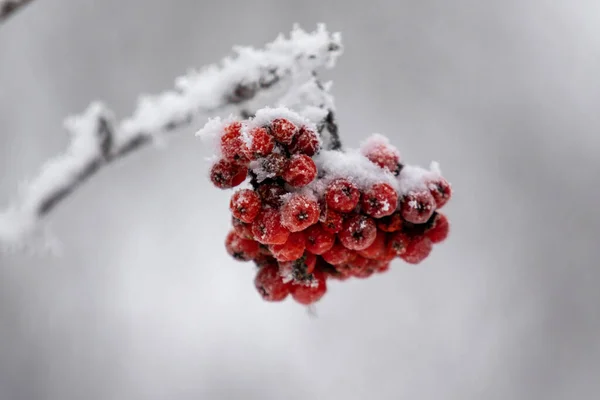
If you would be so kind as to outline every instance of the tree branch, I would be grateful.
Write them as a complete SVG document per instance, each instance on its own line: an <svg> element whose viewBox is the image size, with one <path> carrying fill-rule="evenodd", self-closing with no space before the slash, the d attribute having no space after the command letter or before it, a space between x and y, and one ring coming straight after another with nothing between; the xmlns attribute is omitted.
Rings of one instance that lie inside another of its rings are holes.
<svg viewBox="0 0 600 400"><path fill-rule="evenodd" d="M19 10L23 8L28 4L32 2L32 0L0 0L0 24L5 22L5 21Z"/></svg>
<svg viewBox="0 0 600 400"><path fill-rule="evenodd" d="M315 32L307 33L295 27L289 39L281 36L261 50L237 47L235 56L197 72L192 72L176 80L175 89L157 96L147 96L140 98L137 108L131 117L117 123L111 111L100 103L94 103L81 115L69 118L64 124L73 137L66 153L48 162L42 169L39 175L25 187L19 202L0 214L0 241L20 240L22 233L31 229L65 199L105 166L151 144L163 135L189 125L199 116L206 117L222 113L251 114L261 108L287 96L298 88L317 81L314 72L321 67L332 67L342 50L340 34L331 34L321 24ZM329 125L325 123L322 128L331 131L333 118L332 113ZM332 108L322 111L324 116L333 112ZM333 104L330 98L330 104L318 104L323 107Z"/></svg>

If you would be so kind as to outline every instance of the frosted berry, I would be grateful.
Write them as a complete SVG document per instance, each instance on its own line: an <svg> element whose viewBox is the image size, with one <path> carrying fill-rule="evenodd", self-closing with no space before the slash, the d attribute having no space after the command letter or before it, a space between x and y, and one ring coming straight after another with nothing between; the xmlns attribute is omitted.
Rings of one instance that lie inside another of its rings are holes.
<svg viewBox="0 0 600 400"><path fill-rule="evenodd" d="M281 216L278 210L265 208L261 210L255 219L252 224L252 232L255 240L263 244L282 244L286 242L290 233L281 223Z"/></svg>
<svg viewBox="0 0 600 400"><path fill-rule="evenodd" d="M402 216L406 221L417 224L421 224L427 222L435 210L435 200L429 191L411 191L403 197L401 201L401 212Z"/></svg>
<svg viewBox="0 0 600 400"><path fill-rule="evenodd" d="M412 237L406 248L406 251L400 257L406 262L412 264L418 264L428 257L433 247L432 243L430 239L424 236L415 236L417 237Z"/></svg>
<svg viewBox="0 0 600 400"><path fill-rule="evenodd" d="M247 167L221 159L214 164L211 169L210 174L211 181L217 188L224 189L228 189L239 185L246 179L248 171Z"/></svg>
<svg viewBox="0 0 600 400"><path fill-rule="evenodd" d="M228 253L235 259L239 261L250 261L258 255L259 249L259 244L255 241L248 239L240 238L233 230L229 232L226 238L225 245Z"/></svg>
<svg viewBox="0 0 600 400"><path fill-rule="evenodd" d="M275 258L279 261L291 261L299 259L304 254L305 246L305 236L303 232L292 232L289 236L287 240L284 244L274 245L270 245L269 248Z"/></svg>
<svg viewBox="0 0 600 400"><path fill-rule="evenodd" d="M356 254L347 248L340 242L336 241L331 249L322 254L322 258L328 263L334 265L340 265L348 263L354 258Z"/></svg>
<svg viewBox="0 0 600 400"><path fill-rule="evenodd" d="M252 229L252 225L250 223L246 223L232 216L232 227L235 232L239 237L247 239L253 239Z"/></svg>
<svg viewBox="0 0 600 400"><path fill-rule="evenodd" d="M318 152L320 144L318 136L316 132L309 128L303 125L298 133L294 139L290 147L290 152L294 154L299 153L304 154L308 156L312 156Z"/></svg>
<svg viewBox="0 0 600 400"><path fill-rule="evenodd" d="M336 179L327 186L325 193L325 199L328 209L344 213L352 212L357 205L360 199L360 191L353 183L345 179Z"/></svg>
<svg viewBox="0 0 600 400"><path fill-rule="evenodd" d="M280 273L285 282L291 281L292 282L303 282L310 278L310 276L315 269L317 261L317 259L315 255L306 252L303 256L293 261L283 262L279 262Z"/></svg>
<svg viewBox="0 0 600 400"><path fill-rule="evenodd" d="M291 195L287 202L281 207L281 221L284 227L293 232L301 231L318 222L320 212L318 202L314 199L307 196L296 193Z"/></svg>
<svg viewBox="0 0 600 400"><path fill-rule="evenodd" d="M449 222L446 216L439 213L435 213L431 225L425 232L426 237L430 239L432 243L439 243L443 241L447 238L449 231Z"/></svg>
<svg viewBox="0 0 600 400"><path fill-rule="evenodd" d="M307 228L305 232L306 242L306 250L311 253L316 255L320 255L324 253L332 248L335 241L335 234L329 232L324 229L322 223L317 223Z"/></svg>
<svg viewBox="0 0 600 400"><path fill-rule="evenodd" d="M274 208L279 208L282 202L281 196L287 193L284 187L278 184L274 183L262 183L257 189L257 191L264 204Z"/></svg>
<svg viewBox="0 0 600 400"><path fill-rule="evenodd" d="M258 127L253 129L248 132L249 137L249 143L245 149L245 153L248 159L255 160L266 156L272 153L274 147L274 143L273 139L266 129L262 127Z"/></svg>
<svg viewBox="0 0 600 400"><path fill-rule="evenodd" d="M337 233L342 230L343 220L343 215L337 212L332 210L326 209L324 213L321 215L320 220L323 225L323 229L331 233Z"/></svg>
<svg viewBox="0 0 600 400"><path fill-rule="evenodd" d="M234 193L230 201L230 209L233 216L246 223L251 223L259 212L261 207L261 200L259 196L255 191L248 189L243 189Z"/></svg>
<svg viewBox="0 0 600 400"><path fill-rule="evenodd" d="M375 218L379 218L391 215L395 212L398 204L398 195L394 188L388 184L384 183L379 183L374 185L362 194L361 204L365 213Z"/></svg>
<svg viewBox="0 0 600 400"><path fill-rule="evenodd" d="M325 294L327 290L326 279L325 274L321 271L315 270L310 277L303 282L294 284L291 287L291 294L295 301L304 305L309 305L314 303L321 299Z"/></svg>
<svg viewBox="0 0 600 400"><path fill-rule="evenodd" d="M264 300L274 302L281 301L285 299L290 292L291 285L289 283L285 283L279 273L278 265L276 264L268 264L261 267L257 273L254 282L256 288Z"/></svg>
<svg viewBox="0 0 600 400"><path fill-rule="evenodd" d="M278 153L272 153L267 156L259 160L260 166L261 168L268 177L281 177L287 168L288 164L288 158L282 154Z"/></svg>
<svg viewBox="0 0 600 400"><path fill-rule="evenodd" d="M273 264L277 265L277 260L269 254L270 255L264 254L262 254L259 250L259 253L253 260L257 267L262 267L266 265Z"/></svg>
<svg viewBox="0 0 600 400"><path fill-rule="evenodd" d="M383 217L377 220L377 225L378 229L387 232L395 232L401 229L403 224L401 213L398 211L393 213L393 214L389 216Z"/></svg>
<svg viewBox="0 0 600 400"><path fill-rule="evenodd" d="M294 187L301 187L309 184L317 177L317 169L313 160L308 156L304 154L296 154L291 157L287 168L282 177L287 183Z"/></svg>
<svg viewBox="0 0 600 400"><path fill-rule="evenodd" d="M372 218L364 215L357 214L350 217L344 221L342 229L338 235L341 242L346 248L353 250L362 250L367 248L375 241L377 232L376 224Z"/></svg>
<svg viewBox="0 0 600 400"><path fill-rule="evenodd" d="M438 179L428 182L427 186L435 201L437 210L441 208L450 200L452 193L451 186L444 178L440 177Z"/></svg>
<svg viewBox="0 0 600 400"><path fill-rule="evenodd" d="M399 231L393 233L388 236L387 241L386 248L387 246L387 252L390 258L398 256L402 256L406 251L406 249L411 239L403 232Z"/></svg>
<svg viewBox="0 0 600 400"><path fill-rule="evenodd" d="M248 159L245 152L245 148L246 146L241 136L241 130L242 126L241 122L233 122L224 128L224 132L220 139L220 147L223 158L229 161L239 164L244 164L248 162Z"/></svg>
<svg viewBox="0 0 600 400"><path fill-rule="evenodd" d="M298 131L297 126L290 121L284 118L277 118L272 121L271 126L271 133L276 141L284 145L290 145L295 137Z"/></svg>
<svg viewBox="0 0 600 400"><path fill-rule="evenodd" d="M376 234L376 238L370 246L358 252L360 256L370 259L375 260L385 256L386 252L386 240L387 236L385 232L378 230Z"/></svg>
<svg viewBox="0 0 600 400"><path fill-rule="evenodd" d="M362 153L372 162L380 167L389 171L395 175L398 175L401 169L400 159L400 155L397 149L384 141L378 141L376 137L372 140L369 140L362 149Z"/></svg>

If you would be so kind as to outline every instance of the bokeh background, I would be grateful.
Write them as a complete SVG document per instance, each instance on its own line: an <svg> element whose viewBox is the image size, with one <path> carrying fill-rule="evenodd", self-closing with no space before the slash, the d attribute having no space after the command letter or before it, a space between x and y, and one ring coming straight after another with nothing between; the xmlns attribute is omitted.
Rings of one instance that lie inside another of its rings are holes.
<svg viewBox="0 0 600 400"><path fill-rule="evenodd" d="M346 51L332 73L341 131L346 146L354 147L370 132L389 135L410 163L426 164L438 160L456 192L446 211L453 223L451 236L419 267L397 262L389 273L362 280L331 284L328 295L318 304L316 318L291 301L275 305L261 301L252 284L253 266L232 261L222 249L228 226L227 193L213 189L206 178L208 150L193 135L198 125L182 131L163 150L145 150L104 171L57 209L48 222L62 243L62 255L0 254L0 400L129 399L592 399L600 395L600 270L598 265L600 146L600 2L594 1L507 0L503 1L455 0L288 1L38 0L0 27L0 203L8 205L23 178L34 176L44 161L63 150L69 141L61 125L65 116L82 111L91 100L104 99L121 118L131 113L139 93L155 93L172 87L173 79L189 68L220 60L234 44L262 45L297 22L312 30L318 21L343 34Z"/></svg>

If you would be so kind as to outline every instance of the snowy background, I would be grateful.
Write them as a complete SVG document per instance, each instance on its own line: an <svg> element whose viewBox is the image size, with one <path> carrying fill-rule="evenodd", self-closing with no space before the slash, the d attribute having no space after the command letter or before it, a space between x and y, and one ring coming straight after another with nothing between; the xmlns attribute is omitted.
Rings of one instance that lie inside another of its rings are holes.
<svg viewBox="0 0 600 400"><path fill-rule="evenodd" d="M39 0L0 27L0 203L8 204L23 178L35 176L41 163L63 150L69 141L62 127L63 117L83 111L92 99L105 100L121 118L131 114L138 94L171 89L174 78L190 68L219 60L235 44L262 45L297 22L311 31L319 21L342 33L346 50L332 74L341 132L346 146L355 147L365 135L375 131L389 135L410 163L425 165L437 159L456 192L446 211L453 223L451 237L418 267L396 262L391 272L365 280L331 284L313 319L293 301L273 305L261 301L253 286L253 266L234 262L224 253L223 240L228 228L227 193L213 189L206 178L208 149L193 135L199 125L185 130L163 150L147 149L101 173L55 211L49 221L64 250L61 257L15 254L0 254L0 399L351 399L585 399L600 395L600 273L597 249L600 215L594 208L599 201L600 147L600 4L596 1L552 2L543 0L488 2L472 0L370 1L368 9L361 1L281 1Z"/></svg>

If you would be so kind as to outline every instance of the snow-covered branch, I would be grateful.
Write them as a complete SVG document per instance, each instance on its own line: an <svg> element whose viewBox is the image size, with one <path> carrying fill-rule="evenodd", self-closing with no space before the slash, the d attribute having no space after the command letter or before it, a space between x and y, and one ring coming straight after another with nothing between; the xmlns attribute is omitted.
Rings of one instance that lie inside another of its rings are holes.
<svg viewBox="0 0 600 400"><path fill-rule="evenodd" d="M4 22L12 15L24 6L33 1L31 0L0 0L0 23Z"/></svg>
<svg viewBox="0 0 600 400"><path fill-rule="evenodd" d="M295 26L289 38L281 36L261 49L246 47L234 47L235 56L224 59L221 63L209 66L176 79L175 89L156 96L142 96L132 116L117 123L113 113L101 103L93 103L83 114L66 119L65 126L73 138L66 152L46 163L38 176L24 186L17 202L0 214L0 243L17 242L32 229L61 202L106 165L154 142L166 134L188 125L200 117L204 118L221 114L251 115L261 107L279 102L297 106L304 104L306 112L321 120L320 130L332 149L340 146L333 114L333 103L327 87L318 81L315 71L322 67L331 68L342 51L340 34L329 33L323 24L316 31L308 33Z"/></svg>

